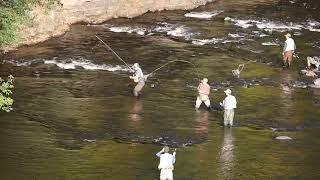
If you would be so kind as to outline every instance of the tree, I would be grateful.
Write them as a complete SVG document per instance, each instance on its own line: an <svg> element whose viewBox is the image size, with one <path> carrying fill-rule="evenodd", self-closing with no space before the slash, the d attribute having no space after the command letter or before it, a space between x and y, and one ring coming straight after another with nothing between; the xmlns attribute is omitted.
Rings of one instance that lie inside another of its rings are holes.
<svg viewBox="0 0 320 180"><path fill-rule="evenodd" d="M14 83L14 78L11 74L6 81L0 77L0 110L7 111L5 112L10 112L12 109L13 100L10 96L12 93L12 89L14 88L13 81Z"/></svg>

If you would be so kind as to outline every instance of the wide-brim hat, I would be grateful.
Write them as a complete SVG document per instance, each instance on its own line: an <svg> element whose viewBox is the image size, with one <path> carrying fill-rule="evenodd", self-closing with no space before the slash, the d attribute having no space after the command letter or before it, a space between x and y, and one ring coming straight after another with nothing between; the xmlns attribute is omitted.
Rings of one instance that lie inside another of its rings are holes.
<svg viewBox="0 0 320 180"><path fill-rule="evenodd" d="M232 91L229 89L228 89L224 91L226 94L231 94Z"/></svg>

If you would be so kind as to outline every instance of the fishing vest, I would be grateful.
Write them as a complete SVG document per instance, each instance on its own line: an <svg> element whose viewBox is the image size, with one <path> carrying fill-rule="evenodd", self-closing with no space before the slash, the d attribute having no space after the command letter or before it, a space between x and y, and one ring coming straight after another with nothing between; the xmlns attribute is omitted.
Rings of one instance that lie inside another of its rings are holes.
<svg viewBox="0 0 320 180"><path fill-rule="evenodd" d="M174 162L173 161L173 155L168 153L163 153L165 154L161 154L160 157L160 162L158 166L158 169L172 169L173 171L174 167L172 163Z"/></svg>

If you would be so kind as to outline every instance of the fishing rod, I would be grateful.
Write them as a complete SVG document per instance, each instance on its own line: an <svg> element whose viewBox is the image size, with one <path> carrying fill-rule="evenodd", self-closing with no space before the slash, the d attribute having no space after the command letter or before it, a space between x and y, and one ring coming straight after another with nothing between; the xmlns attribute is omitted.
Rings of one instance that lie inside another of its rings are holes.
<svg viewBox="0 0 320 180"><path fill-rule="evenodd" d="M100 38L96 35L94 36L103 43L107 49L114 53L115 56L126 65L129 69L133 71L133 70L120 56L109 46Z"/></svg>
<svg viewBox="0 0 320 180"><path fill-rule="evenodd" d="M146 78L150 76L150 75L164 67L169 64L175 62L183 62L191 64L195 70L197 74L199 80L200 78L199 73L196 68L196 66L192 63L188 61L182 60L172 60L174 61L170 61L161 66L150 73L146 75L145 74ZM95 35L97 39L103 43L107 49L114 53L115 56L126 65L129 69L133 70L117 53L109 46L100 38L96 35Z"/></svg>
<svg viewBox="0 0 320 180"><path fill-rule="evenodd" d="M199 72L197 70L195 65L189 61L183 60L174 60L170 61L166 63L158 68L157 68L147 75L145 76L149 76L155 72L166 66L171 63L176 62L183 62L191 64L196 72L196 73L198 77L198 79L200 79Z"/></svg>

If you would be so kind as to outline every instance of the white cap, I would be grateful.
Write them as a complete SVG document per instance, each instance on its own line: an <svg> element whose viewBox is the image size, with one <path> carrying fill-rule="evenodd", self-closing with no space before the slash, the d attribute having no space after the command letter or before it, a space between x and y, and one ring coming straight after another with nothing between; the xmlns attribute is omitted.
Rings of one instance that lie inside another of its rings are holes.
<svg viewBox="0 0 320 180"><path fill-rule="evenodd" d="M138 63L134 63L133 68L139 68L139 64Z"/></svg>
<svg viewBox="0 0 320 180"><path fill-rule="evenodd" d="M164 152L167 153L171 150L170 149L168 146L164 146Z"/></svg>
<svg viewBox="0 0 320 180"><path fill-rule="evenodd" d="M231 94L232 91L229 89L228 89L224 91L227 95Z"/></svg>
<svg viewBox="0 0 320 180"><path fill-rule="evenodd" d="M203 83L207 83L208 81L208 79L206 78L202 78L204 79L200 81Z"/></svg>
<svg viewBox="0 0 320 180"><path fill-rule="evenodd" d="M288 33L284 36L290 38L292 36L290 35L292 34Z"/></svg>

